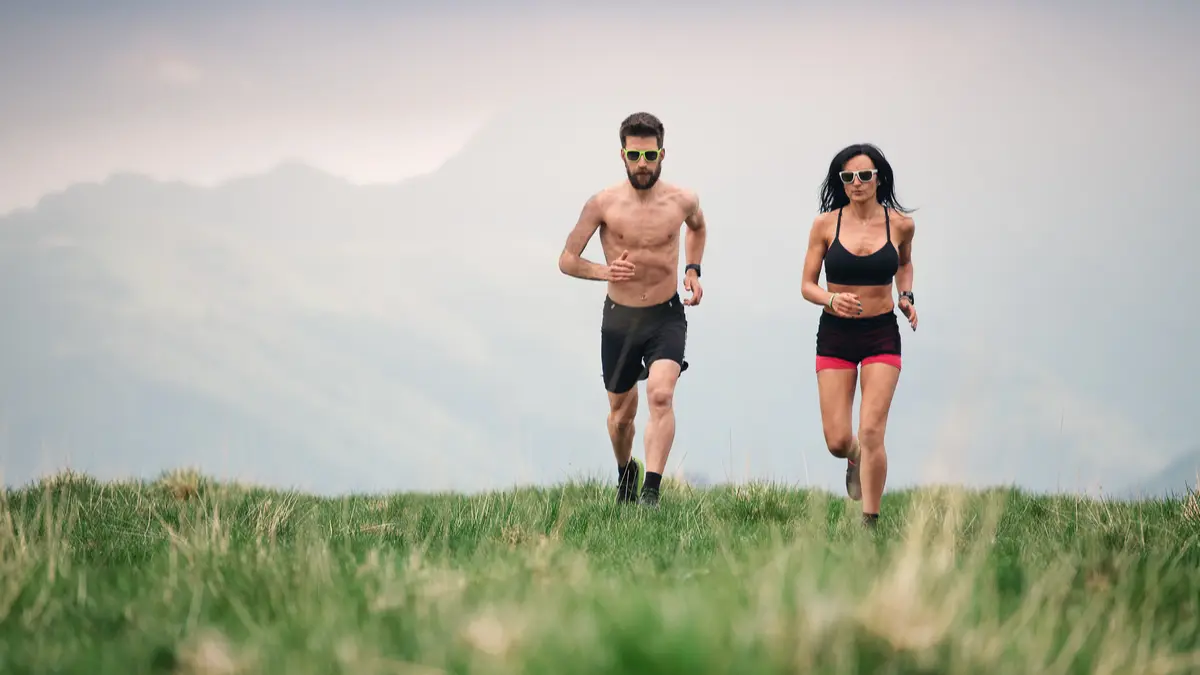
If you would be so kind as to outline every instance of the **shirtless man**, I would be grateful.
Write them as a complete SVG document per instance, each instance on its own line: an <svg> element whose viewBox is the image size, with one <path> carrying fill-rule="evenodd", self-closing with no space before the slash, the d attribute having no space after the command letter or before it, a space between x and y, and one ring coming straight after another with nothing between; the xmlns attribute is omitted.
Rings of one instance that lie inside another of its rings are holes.
<svg viewBox="0 0 1200 675"><path fill-rule="evenodd" d="M675 435L673 396L678 377L689 366L684 359L687 327L684 306L695 306L701 301L700 265L706 239L706 222L694 192L660 181L663 158L664 125L653 115L642 112L630 115L620 125L621 154L628 180L604 189L588 198L559 258L559 271L572 277L608 282L601 323L601 366L609 401L608 430L618 468L617 501L657 506L662 476ZM647 380L649 420L645 430L645 466L631 455L640 380ZM686 224L686 265L683 285L693 296L681 301L677 288L680 224ZM598 228L607 264L594 263L579 257Z"/></svg>

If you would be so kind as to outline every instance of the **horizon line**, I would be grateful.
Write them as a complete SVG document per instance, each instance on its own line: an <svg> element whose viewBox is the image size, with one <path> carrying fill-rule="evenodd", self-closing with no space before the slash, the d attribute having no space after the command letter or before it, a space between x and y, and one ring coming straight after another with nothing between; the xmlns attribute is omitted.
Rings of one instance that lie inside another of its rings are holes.
<svg viewBox="0 0 1200 675"><path fill-rule="evenodd" d="M128 169L111 171L99 178L77 180L41 194L31 203L15 206L0 213L0 219L36 212L51 200L63 197L75 190L87 188L103 188L121 180L132 179L163 187L181 187L200 192L216 191L241 182L265 178L295 168L303 169L324 178L340 182L355 188L383 188L396 187L411 180L436 174L457 152L433 168L385 180L357 180L324 167L317 162L294 156L285 156L261 168L229 173L215 180L207 181L158 175L150 172Z"/></svg>

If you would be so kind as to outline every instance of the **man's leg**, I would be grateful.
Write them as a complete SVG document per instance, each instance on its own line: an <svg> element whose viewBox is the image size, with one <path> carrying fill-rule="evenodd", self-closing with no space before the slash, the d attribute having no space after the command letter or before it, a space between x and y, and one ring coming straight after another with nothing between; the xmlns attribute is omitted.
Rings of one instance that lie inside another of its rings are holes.
<svg viewBox="0 0 1200 675"><path fill-rule="evenodd" d="M635 433L635 419L638 403L638 390L636 385L624 393L616 394L609 392L610 411L608 417L608 431L618 469L618 502L634 502L639 495L644 479L644 467L641 462L632 456L632 446Z"/></svg>
<svg viewBox="0 0 1200 675"><path fill-rule="evenodd" d="M637 323L629 319L622 310L606 305L601 331L601 353L602 371L610 407L607 422L608 431L618 469L617 499L621 502L632 502L638 498L644 479L644 467L640 461L632 457L632 444L635 433L635 419L638 403L637 383L641 364L641 351L631 327Z"/></svg>
<svg viewBox="0 0 1200 675"><path fill-rule="evenodd" d="M879 514L887 473L887 459L884 440L891 403L896 389L900 372L899 357L888 357L877 360L871 359L865 360L862 369L862 394L859 436L861 447L863 498L863 512L865 521L872 525Z"/></svg>
<svg viewBox="0 0 1200 675"><path fill-rule="evenodd" d="M682 303L675 297L664 307L660 307L656 320L659 324L648 341L646 351L646 371L649 418L645 431L646 479L642 494L642 502L649 505L657 504L661 480L673 445L676 423L673 404L676 385L682 372L688 367L685 357L687 324Z"/></svg>
<svg viewBox="0 0 1200 675"><path fill-rule="evenodd" d="M639 401L637 388L635 387L622 394L608 393L610 408L607 421L607 426L613 450L615 460L619 466L624 466L630 461L632 454L632 444L635 433L635 418Z"/></svg>
<svg viewBox="0 0 1200 675"><path fill-rule="evenodd" d="M649 413L649 419L645 429L645 450L647 478L643 493L650 499L657 496L662 475L668 460L675 436L675 417L673 405L674 392L681 370L680 364L664 358L651 362L647 384L647 393Z"/></svg>

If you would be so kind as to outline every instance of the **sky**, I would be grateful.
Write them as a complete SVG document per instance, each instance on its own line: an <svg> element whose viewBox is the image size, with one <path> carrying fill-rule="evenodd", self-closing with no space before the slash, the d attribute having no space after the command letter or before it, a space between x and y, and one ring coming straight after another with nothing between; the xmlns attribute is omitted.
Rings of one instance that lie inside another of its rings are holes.
<svg viewBox="0 0 1200 675"><path fill-rule="evenodd" d="M654 110L666 121L670 159L663 176L699 190L713 229L705 262L705 303L690 315L694 365L680 382L678 449L671 463L716 481L761 476L839 488L842 467L823 454L810 355L817 311L799 298L799 267L823 169L840 146L865 139L880 144L896 167L901 199L918 209L914 255L921 330L904 334L906 364L889 429L890 476L899 484L945 480L1084 489L1154 471L1195 446L1187 416L1200 361L1188 346L1200 325L1175 294L1190 285L1188 251L1200 243L1187 199L1196 180L1200 10L1188 3L955 5L927 2L865 6L754 4L730 8L526 3L491 6L463 2L439 7L298 4L286 11L261 5L16 3L0 10L0 233L45 258L8 270L11 302L43 321L47 315L92 339L14 342L2 357L8 378L0 462L10 483L71 460L101 474L151 474L182 462L312 489L485 489L523 480L554 481L576 471L611 473L595 340L602 287L558 276L556 256L587 195L622 177L615 151L617 122L634 109ZM177 399L142 393L104 399L105 420L59 401L83 371L61 353L84 354L95 381L168 385ZM130 452L132 428L208 434L215 421L248 429L237 452L204 444ZM333 470L278 465L298 446ZM387 340L402 334L434 351L400 353ZM23 369L18 356L39 359L46 369ZM424 448L396 450L408 434ZM78 256L56 268L52 251Z"/></svg>

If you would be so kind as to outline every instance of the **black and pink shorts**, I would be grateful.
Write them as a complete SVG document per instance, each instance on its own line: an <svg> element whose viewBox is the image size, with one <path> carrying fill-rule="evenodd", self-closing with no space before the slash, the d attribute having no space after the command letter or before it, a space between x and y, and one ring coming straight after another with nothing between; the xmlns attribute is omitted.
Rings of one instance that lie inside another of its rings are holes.
<svg viewBox="0 0 1200 675"><path fill-rule="evenodd" d="M860 364L883 363L901 369L901 339L897 315L894 311L866 318L843 318L822 310L816 337L816 372L826 369L856 369Z"/></svg>

